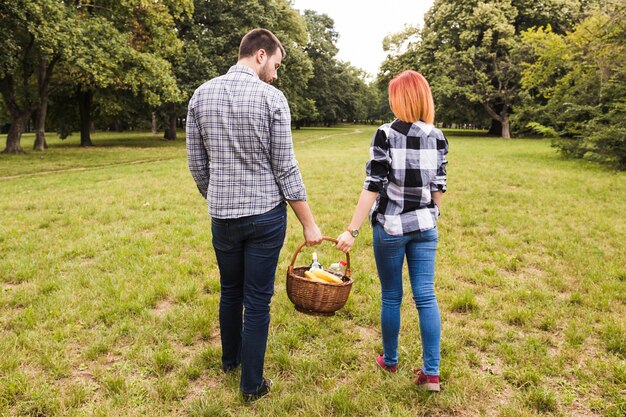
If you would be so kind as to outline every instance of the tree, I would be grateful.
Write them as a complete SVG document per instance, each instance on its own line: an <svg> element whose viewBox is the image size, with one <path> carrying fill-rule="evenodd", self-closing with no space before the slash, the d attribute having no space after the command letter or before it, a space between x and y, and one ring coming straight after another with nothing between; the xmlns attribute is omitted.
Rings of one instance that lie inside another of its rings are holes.
<svg viewBox="0 0 626 417"><path fill-rule="evenodd" d="M339 119L354 122L365 121L369 118L370 112L368 106L374 104L375 109L377 103L373 104L373 100L379 96L371 92L376 88L369 85L364 81L366 76L365 72L353 66L346 62L338 62L336 68L336 80L332 89L339 92L336 99L339 106L338 115Z"/></svg>
<svg viewBox="0 0 626 417"><path fill-rule="evenodd" d="M420 63L419 56L419 50L421 43L421 31L419 26L411 25L406 25L402 31L391 34L385 37L383 41L383 49L388 55L381 65L377 78L377 82L382 89L386 89L388 84L392 77L405 70L415 69L419 68Z"/></svg>
<svg viewBox="0 0 626 417"><path fill-rule="evenodd" d="M21 135L27 122L33 113L37 111L37 129L35 149L43 149L45 145L44 127L51 76L53 69L61 57L68 37L68 24L66 10L62 3L51 0L41 0L36 2L24 0L16 0L11 2L0 2L0 47L3 51L3 58L0 62L0 90L6 107L10 115L11 123L3 153L24 153L21 144Z"/></svg>
<svg viewBox="0 0 626 417"><path fill-rule="evenodd" d="M285 48L287 55L282 62L282 66L275 86L282 90L289 102L292 120L298 120L308 113L311 108L312 104L304 95L307 85L313 74L312 62L305 52L308 37L307 26L304 18L297 10L293 8L289 0L274 0L270 1L255 1L252 8L249 1L242 5L237 14L247 16L244 20L249 22L249 26L244 26L237 41L249 30L255 27L264 27L275 33ZM240 18L235 15L235 26Z"/></svg>
<svg viewBox="0 0 626 417"><path fill-rule="evenodd" d="M337 63L336 56L338 49L336 45L338 34L334 28L334 20L325 14L320 14L312 10L305 10L304 15L309 35L309 39L305 49L306 53L313 63L313 77L309 82L305 95L315 106L315 113L303 118L309 123L317 119L328 125L337 121L339 113L338 90L335 84L337 72Z"/></svg>
<svg viewBox="0 0 626 417"><path fill-rule="evenodd" d="M149 4L141 0L85 2L73 0L17 0L0 3L0 46L7 55L0 63L0 89L12 120L4 153L23 153L20 141L25 122L36 112L37 120L36 150L46 147L44 132L51 82L64 91L69 86L73 87L80 104L81 128L81 145L91 145L89 134L91 106L96 89L108 88L132 92L150 103L158 103L162 98L179 94L168 63L162 57L178 53L180 45L176 40L172 16L190 11L190 0L176 1L172 0L156 2ZM52 76L55 68L61 68L56 77Z"/></svg>
<svg viewBox="0 0 626 417"><path fill-rule="evenodd" d="M158 112L165 120L164 125L164 139L173 141L176 137L176 120L186 112L185 103L191 96L194 90L205 81L220 74L214 62L217 55L215 49L221 42L216 40L214 32L221 27L226 31L234 29L228 26L229 19L228 14L229 10L224 1L212 2L194 0L194 13L185 19L181 19L177 24L179 38L182 43L182 53L174 56L170 59L178 87L180 88L181 94L177 100L170 100L162 104ZM224 24L220 23L219 18L224 19ZM232 51L230 49L226 55L231 55ZM224 58L219 54L218 60Z"/></svg>
<svg viewBox="0 0 626 417"><path fill-rule="evenodd" d="M608 1L577 25L572 31L563 35L555 33L551 26L528 30L523 35L526 63L522 75L521 83L530 101L519 116L538 132L555 137L553 144L566 156L593 160L622 169L626 169L626 8L615 1Z"/></svg>
<svg viewBox="0 0 626 417"><path fill-rule="evenodd" d="M172 100L181 95L167 58L180 54L182 46L176 35L175 20L192 12L191 0L176 1L172 0L148 3L140 0L131 0L123 2L102 0L98 4L80 3L72 7L76 37L72 45L71 54L59 64L60 70L55 80L57 86L74 102L78 102L81 139L81 146L92 146L90 132L92 121L94 102L98 102L100 96L107 98L103 104L115 109L115 95L109 93L115 91L124 101L126 94L131 94L150 106L159 106L163 100ZM69 129L62 127L65 132Z"/></svg>
<svg viewBox="0 0 626 417"><path fill-rule="evenodd" d="M159 111L167 120L166 137L171 139L175 137L175 121L186 114L186 104L196 88L209 79L224 73L237 61L239 44L243 36L250 30L257 27L264 27L275 33L285 48L288 56L283 60L276 86L281 89L289 100L291 112L294 120L307 111L310 105L302 95L312 74L311 62L304 52L302 45L306 44L307 36L306 27L302 16L285 0L262 1L254 0L243 2L228 0L217 0L209 2L201 0L195 0L193 17L181 21L178 25L179 38L183 43L183 54L174 57L171 61L178 84L182 92L179 100L166 102Z"/></svg>
<svg viewBox="0 0 626 417"><path fill-rule="evenodd" d="M561 32L571 27L579 18L583 9L588 2L580 0L546 0L538 4L533 0L471 0L460 2L453 0L436 0L433 6L425 16L425 25L421 32L421 37L407 53L399 55L398 59L410 62L409 52L414 55L415 69L423 73L433 86L433 92L440 108L456 107L456 111L445 110L446 114L463 119L477 111L475 104L481 105L483 112L491 118L494 125L501 125L501 137L510 138L510 117L519 95L521 75L519 50L520 33L530 27L550 24ZM457 109L472 109L467 111Z"/></svg>
<svg viewBox="0 0 626 417"><path fill-rule="evenodd" d="M315 111L311 111L301 119L296 119L296 126L306 123L321 122L328 126L341 120L355 121L360 120L366 120L369 116L369 107L373 98L378 96L370 91L370 87L364 81L366 74L348 63L339 61L336 57L338 50L336 43L339 35L334 28L334 20L325 14L320 14L311 10L305 10L304 15L309 35L305 50L313 65L314 76L309 82L304 97L315 107Z"/></svg>

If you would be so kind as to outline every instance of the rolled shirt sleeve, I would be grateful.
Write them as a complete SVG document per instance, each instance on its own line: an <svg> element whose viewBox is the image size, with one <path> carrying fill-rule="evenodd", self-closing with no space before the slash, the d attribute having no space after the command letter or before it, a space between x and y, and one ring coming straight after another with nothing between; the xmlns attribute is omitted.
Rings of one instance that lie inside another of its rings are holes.
<svg viewBox="0 0 626 417"><path fill-rule="evenodd" d="M275 94L275 101L271 103L272 113L272 117L270 129L271 138L270 159L272 170L281 193L285 200L305 201L307 197L305 187L300 173L299 166L294 154L291 130L291 121L290 110L287 101L283 93Z"/></svg>
<svg viewBox="0 0 626 417"><path fill-rule="evenodd" d="M206 199L209 185L210 173L210 157L204 145L202 137L196 121L192 105L194 100L190 101L186 122L186 145L189 170L202 196Z"/></svg>
<svg viewBox="0 0 626 417"><path fill-rule="evenodd" d="M435 192L440 191L445 193L447 189L447 175L446 171L448 160L447 162L447 157L449 146L448 142L444 135L439 130L436 138L437 148L437 171L430 185L430 191Z"/></svg>
<svg viewBox="0 0 626 417"><path fill-rule="evenodd" d="M387 183L391 165L391 160L387 132L384 126L377 130L372 140L370 148L370 158L366 165L366 177L363 188L369 191L376 192L382 191Z"/></svg>

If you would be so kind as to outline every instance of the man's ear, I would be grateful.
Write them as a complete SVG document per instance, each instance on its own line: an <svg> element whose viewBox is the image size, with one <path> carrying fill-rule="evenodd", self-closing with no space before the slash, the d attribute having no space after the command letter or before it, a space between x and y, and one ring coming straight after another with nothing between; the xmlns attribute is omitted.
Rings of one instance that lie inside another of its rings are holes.
<svg viewBox="0 0 626 417"><path fill-rule="evenodd" d="M261 64L263 61L267 56L265 49L259 49L256 54L256 57L257 63Z"/></svg>

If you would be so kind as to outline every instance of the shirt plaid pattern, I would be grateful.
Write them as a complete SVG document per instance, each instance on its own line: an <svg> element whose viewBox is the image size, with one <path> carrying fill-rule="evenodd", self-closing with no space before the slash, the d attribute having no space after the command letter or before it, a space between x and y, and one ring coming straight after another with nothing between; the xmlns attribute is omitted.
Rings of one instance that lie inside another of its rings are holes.
<svg viewBox="0 0 626 417"><path fill-rule="evenodd" d="M366 178L363 189L379 193L371 213L372 223L379 222L389 235L402 235L416 231L424 231L436 227L439 210L431 198L431 191L446 191L446 172L448 143L443 133L432 125L419 121L412 124L395 119L392 123L383 125L377 131L370 146L370 158L366 166Z"/></svg>
<svg viewBox="0 0 626 417"><path fill-rule="evenodd" d="M236 218L264 213L272 209L285 200L306 200L306 193L293 149L290 112L286 98L278 89L260 80L255 72L247 66L235 65L224 75L206 82L195 91L189 103L186 125L186 139L189 168L200 192L208 200L209 214L216 218Z"/></svg>

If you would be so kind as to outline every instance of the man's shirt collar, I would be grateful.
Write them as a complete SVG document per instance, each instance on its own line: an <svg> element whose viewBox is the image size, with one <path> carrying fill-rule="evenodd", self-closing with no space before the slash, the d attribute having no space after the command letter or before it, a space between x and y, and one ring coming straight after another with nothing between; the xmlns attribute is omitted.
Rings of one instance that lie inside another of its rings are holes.
<svg viewBox="0 0 626 417"><path fill-rule="evenodd" d="M237 64L232 66L231 66L228 72L229 73L236 73L234 72L244 73L255 77L258 78L258 75L253 69L246 65L241 64Z"/></svg>

